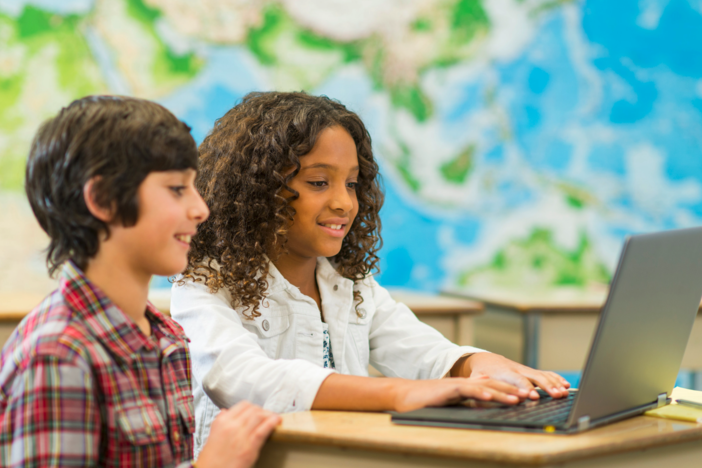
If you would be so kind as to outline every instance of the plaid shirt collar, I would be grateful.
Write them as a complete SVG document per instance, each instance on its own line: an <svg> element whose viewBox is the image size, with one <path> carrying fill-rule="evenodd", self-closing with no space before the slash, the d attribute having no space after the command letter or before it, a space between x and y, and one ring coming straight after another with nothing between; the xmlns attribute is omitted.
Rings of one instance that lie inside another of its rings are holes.
<svg viewBox="0 0 702 468"><path fill-rule="evenodd" d="M133 361L144 346L148 349L152 346L152 340L142 332L135 322L122 311L102 292L98 286L90 282L79 268L73 262L69 261L64 264L59 283L59 289L65 299L67 304L102 344L118 358L129 364ZM152 333L158 338L165 338L174 343L178 343L187 339L182 331L173 326L151 303L147 301L146 308L146 314L152 326Z"/></svg>

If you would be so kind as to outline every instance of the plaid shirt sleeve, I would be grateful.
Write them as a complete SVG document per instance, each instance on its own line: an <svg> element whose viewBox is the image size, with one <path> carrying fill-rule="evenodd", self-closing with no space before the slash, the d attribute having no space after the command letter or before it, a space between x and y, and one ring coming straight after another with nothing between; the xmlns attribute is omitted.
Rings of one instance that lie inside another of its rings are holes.
<svg viewBox="0 0 702 468"><path fill-rule="evenodd" d="M5 400L0 417L0 444L2 467L43 467L98 466L100 429L100 412L96 399L95 390L90 373L75 364L50 355L39 355L30 360L17 377L9 399Z"/></svg>

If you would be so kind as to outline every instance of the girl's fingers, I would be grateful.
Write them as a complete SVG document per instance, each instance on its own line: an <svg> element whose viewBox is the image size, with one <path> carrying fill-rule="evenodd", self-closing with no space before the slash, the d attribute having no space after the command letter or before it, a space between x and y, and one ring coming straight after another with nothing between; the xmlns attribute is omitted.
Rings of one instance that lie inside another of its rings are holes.
<svg viewBox="0 0 702 468"><path fill-rule="evenodd" d="M534 386L531 379L524 375L520 373L516 372L511 372L501 377L500 381L506 381L522 390L519 392L520 396L525 397L538 398L538 393L535 392Z"/></svg>
<svg viewBox="0 0 702 468"><path fill-rule="evenodd" d="M474 383L462 386L459 391L462 398L473 398L488 401L496 401L509 404L517 404L521 399L515 394L500 390L491 386L481 384L477 385ZM516 388L508 384L502 384L507 387ZM493 380L491 383L495 383Z"/></svg>
<svg viewBox="0 0 702 468"><path fill-rule="evenodd" d="M548 393L551 397L557 398L565 396L566 388L556 374L537 371L533 371L528 376L531 380Z"/></svg>
<svg viewBox="0 0 702 468"><path fill-rule="evenodd" d="M489 387L498 391L505 393L517 395L522 395L523 393L521 388L517 385L510 383L502 381L491 379L492 380L482 381L479 384L486 387ZM524 380L528 383L527 379Z"/></svg>
<svg viewBox="0 0 702 468"><path fill-rule="evenodd" d="M560 382L563 387L567 389L570 388L570 384L566 379L559 375L555 373L551 372L548 373L551 374Z"/></svg>
<svg viewBox="0 0 702 468"><path fill-rule="evenodd" d="M488 399L489 401L493 401L501 403L510 404L516 404L520 402L520 398L516 395L507 393L488 387L484 387L482 392L486 395L491 395Z"/></svg>

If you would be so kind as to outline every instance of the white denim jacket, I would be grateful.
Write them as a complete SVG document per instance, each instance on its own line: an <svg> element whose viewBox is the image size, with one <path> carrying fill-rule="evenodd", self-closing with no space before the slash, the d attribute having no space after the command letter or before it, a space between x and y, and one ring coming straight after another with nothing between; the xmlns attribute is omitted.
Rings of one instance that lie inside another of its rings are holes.
<svg viewBox="0 0 702 468"><path fill-rule="evenodd" d="M386 376L414 379L435 379L444 377L459 358L465 355L482 351L472 347L460 347L452 343L431 327L419 321L406 305L394 301L386 290L370 277L355 285L363 299L357 313L353 298L354 283L338 274L326 258L320 257L316 272L325 320L328 325L336 371L323 368L323 329L319 310L315 302L286 280L271 263L266 297L258 311L262 314L253 320L246 319L241 310L232 309L230 293L222 289L212 295L202 283L187 282L184 286L173 285L170 314L184 329L190 340L194 398L196 418L195 451L199 452L209 433L211 424L220 407L229 407L244 399L278 413L309 410L324 379L334 372L367 377L369 362Z"/></svg>

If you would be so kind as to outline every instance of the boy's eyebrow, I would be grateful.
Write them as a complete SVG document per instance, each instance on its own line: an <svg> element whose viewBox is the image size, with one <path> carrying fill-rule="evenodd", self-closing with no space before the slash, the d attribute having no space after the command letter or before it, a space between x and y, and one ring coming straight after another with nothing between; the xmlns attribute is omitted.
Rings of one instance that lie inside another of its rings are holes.
<svg viewBox="0 0 702 468"><path fill-rule="evenodd" d="M309 166L301 167L300 171L310 169L322 169L337 170L338 168L339 167L323 163L317 163ZM358 165L351 168L352 171L356 171L360 169Z"/></svg>

